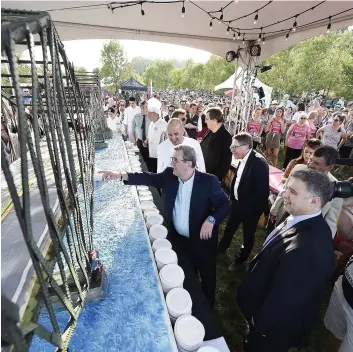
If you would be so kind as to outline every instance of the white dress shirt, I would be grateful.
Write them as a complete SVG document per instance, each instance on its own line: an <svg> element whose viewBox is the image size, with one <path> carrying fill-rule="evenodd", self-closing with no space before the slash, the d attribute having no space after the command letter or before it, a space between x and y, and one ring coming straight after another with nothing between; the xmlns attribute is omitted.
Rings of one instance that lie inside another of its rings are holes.
<svg viewBox="0 0 353 352"><path fill-rule="evenodd" d="M193 188L194 179L195 173L188 181L184 182L179 178L179 186L174 206L173 213L173 221L174 227L178 234L186 237L190 237L189 228L189 218L191 197Z"/></svg>
<svg viewBox="0 0 353 352"><path fill-rule="evenodd" d="M163 142L165 138L167 131L167 122L161 118L160 117L157 121L153 122L150 123L148 131L148 139L149 153L149 157L153 158L157 158L157 151L159 144Z"/></svg>
<svg viewBox="0 0 353 352"><path fill-rule="evenodd" d="M157 163L157 172L160 173L164 171L167 167L171 166L171 158L174 154L174 145L168 138L158 146L157 155L158 159ZM195 149L196 155L197 170L201 172L206 172L205 166L204 159L201 147L199 142L193 139L188 137L184 137L184 141L180 144L190 146Z"/></svg>
<svg viewBox="0 0 353 352"><path fill-rule="evenodd" d="M245 155L243 159L239 159L238 162L237 172L236 179L234 186L234 195L236 200L238 200L238 189L242 174L246 165L246 163L252 150L251 148L248 153Z"/></svg>
<svg viewBox="0 0 353 352"><path fill-rule="evenodd" d="M265 248L282 230L286 230L289 229L298 223L305 220L318 216L322 214L321 210L318 212L313 214L307 215L299 215L295 216L291 215L285 220L287 225L283 226L283 222L273 230L267 237L264 243L263 248Z"/></svg>
<svg viewBox="0 0 353 352"><path fill-rule="evenodd" d="M139 106L137 106L134 108L133 108L130 106L126 108L124 112L124 119L123 123L127 126L128 136L130 142L134 142L134 140L132 132L132 123L135 115L142 112Z"/></svg>

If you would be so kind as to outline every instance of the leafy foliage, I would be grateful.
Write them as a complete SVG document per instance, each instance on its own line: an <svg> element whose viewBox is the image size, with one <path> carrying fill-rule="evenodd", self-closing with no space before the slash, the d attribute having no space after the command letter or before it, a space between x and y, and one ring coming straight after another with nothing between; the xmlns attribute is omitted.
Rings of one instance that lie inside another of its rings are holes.
<svg viewBox="0 0 353 352"><path fill-rule="evenodd" d="M280 94L287 93L295 95L300 95L304 92L320 92L325 95L336 96L342 96L348 99L353 98L352 80L353 64L353 32L349 30L330 33L305 40L278 53L277 53L266 60L265 64L273 64L273 69L264 73L259 75L260 80L274 88L274 91Z"/></svg>

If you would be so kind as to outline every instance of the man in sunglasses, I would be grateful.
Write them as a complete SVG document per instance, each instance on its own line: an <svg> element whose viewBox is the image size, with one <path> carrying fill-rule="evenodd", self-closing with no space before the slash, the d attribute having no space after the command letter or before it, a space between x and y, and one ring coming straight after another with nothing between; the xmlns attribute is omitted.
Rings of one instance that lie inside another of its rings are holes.
<svg viewBox="0 0 353 352"><path fill-rule="evenodd" d="M216 261L218 237L218 228L229 212L228 200L218 180L215 176L197 171L196 166L197 157L193 147L185 145L179 145L174 148L174 153L171 159L171 167L166 168L162 173L122 173L107 171L101 171L104 180L122 180L129 185L143 185L152 186L163 190L164 219L168 228L168 240L172 243L172 247L178 257L178 263L184 271L185 275L184 288L192 294L193 310L200 311L200 307L206 298L211 307L214 303L216 284ZM198 274L201 279L201 286L199 283ZM206 304L205 309L210 309Z"/></svg>
<svg viewBox="0 0 353 352"><path fill-rule="evenodd" d="M167 123L171 118L172 115L175 110L175 106L173 105L169 105L168 109L168 113L164 118L164 119Z"/></svg>

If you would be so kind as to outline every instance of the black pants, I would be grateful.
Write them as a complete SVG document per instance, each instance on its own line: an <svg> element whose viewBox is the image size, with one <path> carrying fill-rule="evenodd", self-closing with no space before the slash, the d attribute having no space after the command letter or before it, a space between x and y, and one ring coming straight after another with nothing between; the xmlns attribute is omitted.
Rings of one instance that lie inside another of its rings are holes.
<svg viewBox="0 0 353 352"><path fill-rule="evenodd" d="M177 253L178 261L178 265L182 267L185 275L183 286L189 293L193 302L192 311L192 315L196 317L203 325L205 329L205 341L219 338L223 335L218 326L216 319L214 318L211 306L212 306L215 297L216 277L216 240L215 243L215 248L214 252L203 260L199 259L200 252L192 247L190 243L190 239L184 237L171 231L168 235L167 239L171 242L173 250ZM198 275L198 270L201 278L201 284Z"/></svg>
<svg viewBox="0 0 353 352"><path fill-rule="evenodd" d="M149 157L147 165L149 172L156 173L157 173L157 158L153 158Z"/></svg>
<svg viewBox="0 0 353 352"><path fill-rule="evenodd" d="M284 162L283 167L283 168L287 168L288 165L290 161L297 158L301 155L302 149L294 149L287 146L286 149L286 153Z"/></svg>
<svg viewBox="0 0 353 352"><path fill-rule="evenodd" d="M149 153L148 146L146 147L144 146L142 141L139 138L136 143L137 146L143 159L146 164L148 164L149 160Z"/></svg>
<svg viewBox="0 0 353 352"><path fill-rule="evenodd" d="M254 243L256 229L260 218L260 215L249 214L243 210L241 204L237 200L233 200L231 210L223 237L219 244L219 251L225 251L230 247L234 234L237 230L240 224L244 225L243 226L243 244L241 248L235 257L235 262L239 264L244 262L247 260L251 253Z"/></svg>
<svg viewBox="0 0 353 352"><path fill-rule="evenodd" d="M250 325L249 333L244 344L244 352L288 352L291 346L290 342L286 338L283 334L275 334L270 337L263 337L254 327Z"/></svg>
<svg viewBox="0 0 353 352"><path fill-rule="evenodd" d="M216 283L216 266L217 246L217 242L214 240L214 248L204 252L200 247L193 243L192 243L190 239L175 233L173 233L167 237L171 241L173 250L175 250L178 256L178 264L183 268L185 275L184 287L189 282L194 290L195 280L199 284L198 275L200 275L201 281L201 290L208 302L210 307L212 307L215 299ZM186 279L188 275L189 279Z"/></svg>

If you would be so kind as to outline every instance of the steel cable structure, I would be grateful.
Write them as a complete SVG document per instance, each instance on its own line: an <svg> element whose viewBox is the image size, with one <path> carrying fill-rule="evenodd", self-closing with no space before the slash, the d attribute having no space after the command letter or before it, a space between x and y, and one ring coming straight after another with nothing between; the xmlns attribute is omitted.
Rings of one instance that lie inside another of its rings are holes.
<svg viewBox="0 0 353 352"><path fill-rule="evenodd" d="M16 214L40 288L40 303L48 313L53 330L49 331L37 323L35 317L29 322L22 322L19 308L6 297L2 295L2 345L14 346L17 351L27 351L34 333L57 347L57 351L66 351L90 285L90 265L89 254L93 249L93 184L96 130L99 130L99 139L104 141L104 120L99 79L93 75L87 75L87 80L76 78L73 66L68 61L62 44L48 13L11 10L2 10L2 31L1 46L2 54L9 66L9 73L13 95L9 100L16 109L16 121L20 152L21 192L19 192L2 144L1 167L11 199L13 209ZM33 236L29 174L29 165L32 165L44 212L51 245L50 257L42 253ZM16 45L25 45L29 52L30 77L31 82L28 86L31 91L30 102L25 103L21 88L15 49ZM56 191L59 202L62 221L60 227L56 219L49 200L47 173L48 167L53 174ZM71 317L63 331L60 330L52 300L53 296L57 298ZM41 148L44 142L47 146L49 160L43 161ZM42 59L36 61L35 52L35 44L40 44ZM31 106L30 120L25 106ZM54 266L58 268L59 275L54 276ZM75 302L72 297L74 292L79 296ZM43 71L39 74L39 63Z"/></svg>

